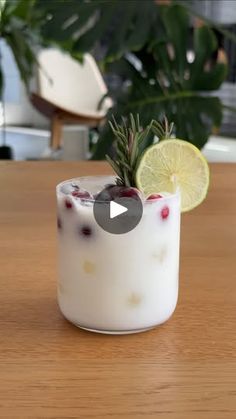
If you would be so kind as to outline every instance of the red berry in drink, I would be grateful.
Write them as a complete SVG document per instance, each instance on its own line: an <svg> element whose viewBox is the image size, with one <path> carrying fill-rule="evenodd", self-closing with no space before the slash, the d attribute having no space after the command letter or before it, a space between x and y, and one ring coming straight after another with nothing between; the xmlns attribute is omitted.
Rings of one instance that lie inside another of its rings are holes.
<svg viewBox="0 0 236 419"><path fill-rule="evenodd" d="M112 197L113 198L138 198L139 196L139 191L135 188L131 187L115 186L109 190Z"/></svg>
<svg viewBox="0 0 236 419"><path fill-rule="evenodd" d="M120 191L120 195L119 195L120 197L135 198L139 197L139 191L135 188L122 188Z"/></svg>
<svg viewBox="0 0 236 419"><path fill-rule="evenodd" d="M168 206L164 206L161 211L161 216L163 220L167 219L169 215L170 211Z"/></svg>
<svg viewBox="0 0 236 419"><path fill-rule="evenodd" d="M84 236L86 237L90 237L92 234L92 228L91 230L90 226L84 226L80 229L80 233Z"/></svg>
<svg viewBox="0 0 236 419"><path fill-rule="evenodd" d="M68 199L66 199L65 202L65 207L68 209L72 209L73 206L71 201Z"/></svg>
<svg viewBox="0 0 236 419"><path fill-rule="evenodd" d="M86 191L84 191L76 190L72 192L72 196L76 197L74 198L86 199L90 199L91 197L90 193Z"/></svg>
<svg viewBox="0 0 236 419"><path fill-rule="evenodd" d="M154 200L162 198L162 195L154 193L154 194L149 195L147 198L147 200Z"/></svg>

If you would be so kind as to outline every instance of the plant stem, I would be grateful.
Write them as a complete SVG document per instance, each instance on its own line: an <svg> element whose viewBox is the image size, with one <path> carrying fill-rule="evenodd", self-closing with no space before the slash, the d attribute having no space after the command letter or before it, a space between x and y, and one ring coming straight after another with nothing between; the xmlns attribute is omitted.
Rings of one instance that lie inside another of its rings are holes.
<svg viewBox="0 0 236 419"><path fill-rule="evenodd" d="M194 97L199 98L204 97L199 94L192 91L181 91L174 93L168 94L164 96L159 96L149 97L141 100L130 102L129 103L128 108L135 106L143 106L148 104L159 103L167 101L185 98L189 98Z"/></svg>

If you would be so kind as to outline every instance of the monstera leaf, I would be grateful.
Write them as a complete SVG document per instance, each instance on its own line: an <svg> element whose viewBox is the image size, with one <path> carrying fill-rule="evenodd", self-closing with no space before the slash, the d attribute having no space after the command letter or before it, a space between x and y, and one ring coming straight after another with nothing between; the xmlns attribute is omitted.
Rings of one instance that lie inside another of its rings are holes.
<svg viewBox="0 0 236 419"><path fill-rule="evenodd" d="M178 5L161 8L161 17L164 30L161 37L156 39L156 42L147 43L143 49L124 57L110 67L110 71L119 73L121 78L129 82L129 86L123 94L117 98L116 106L110 111L117 117L131 113L139 113L144 124L148 123L152 118L158 119L166 115L169 120L175 122L175 135L193 143L200 148L206 143L213 127L220 127L222 116L222 104L218 98L213 92L220 87L227 74L227 68L225 64L215 62L212 58L217 46L217 40L212 30L207 25L195 29L191 40L189 29L189 16L186 9ZM92 158L102 158L109 148L111 144L108 134L108 130L105 126Z"/></svg>
<svg viewBox="0 0 236 419"><path fill-rule="evenodd" d="M105 50L105 60L110 61L120 58L126 51L140 49L144 44L157 24L158 8L153 0L130 0L126 1L116 0L93 0L89 1L85 0L53 0L49 1L41 0L37 0L36 7L44 11L45 15L50 16L49 21L45 20L45 24L43 30L44 37L49 40L58 41L65 47L69 48L70 52L73 56L81 56L83 53L92 51L98 40Z"/></svg>

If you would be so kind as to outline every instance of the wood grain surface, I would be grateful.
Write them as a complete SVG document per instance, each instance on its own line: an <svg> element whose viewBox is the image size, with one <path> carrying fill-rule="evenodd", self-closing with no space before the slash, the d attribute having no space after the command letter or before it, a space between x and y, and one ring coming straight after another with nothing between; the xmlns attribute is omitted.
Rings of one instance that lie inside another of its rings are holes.
<svg viewBox="0 0 236 419"><path fill-rule="evenodd" d="M197 209L182 217L180 289L179 302L174 316L163 326L141 334L121 336L97 335L77 329L63 318L59 311L56 300L56 280L57 274L55 212L55 185L65 179L82 175L111 173L106 163L84 162L1 162L0 167L0 417L6 419L23 418L60 418L139 419L143 418L174 419L236 419L236 173L236 164L215 164L211 166L211 186L207 200Z"/></svg>

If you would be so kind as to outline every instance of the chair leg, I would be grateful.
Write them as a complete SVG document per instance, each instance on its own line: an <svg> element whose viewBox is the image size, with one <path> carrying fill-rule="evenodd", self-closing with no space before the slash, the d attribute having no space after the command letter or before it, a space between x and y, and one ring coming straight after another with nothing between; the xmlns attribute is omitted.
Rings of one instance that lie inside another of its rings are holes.
<svg viewBox="0 0 236 419"><path fill-rule="evenodd" d="M57 150L57 149L61 148L62 142L62 122L60 118L55 114L52 119L51 124L51 134L50 145L53 150Z"/></svg>

